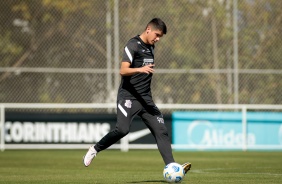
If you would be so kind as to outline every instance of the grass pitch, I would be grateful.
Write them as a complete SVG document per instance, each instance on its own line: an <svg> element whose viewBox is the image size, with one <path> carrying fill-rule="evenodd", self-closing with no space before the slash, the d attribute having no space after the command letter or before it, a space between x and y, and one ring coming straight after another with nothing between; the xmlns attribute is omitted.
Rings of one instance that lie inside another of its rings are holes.
<svg viewBox="0 0 282 184"><path fill-rule="evenodd" d="M84 167L82 163L82 156L86 153L87 149L83 150L8 150L4 152L0 152L0 183L7 184L34 183L59 184L69 183L80 184L121 184L166 183L163 178L162 173L164 165L158 150L132 150L126 153L115 150L106 150L100 153L88 168ZM273 184L282 183L282 152L239 152L174 152L174 156L177 162L183 163L188 161L192 163L192 168L186 176L182 183L205 184L265 184Z"/></svg>

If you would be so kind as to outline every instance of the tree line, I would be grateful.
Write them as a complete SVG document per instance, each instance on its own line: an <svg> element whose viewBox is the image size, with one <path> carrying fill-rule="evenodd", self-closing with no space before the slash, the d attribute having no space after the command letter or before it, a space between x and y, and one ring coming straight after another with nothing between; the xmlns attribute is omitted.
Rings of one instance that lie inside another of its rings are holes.
<svg viewBox="0 0 282 184"><path fill-rule="evenodd" d="M116 99L111 90L115 92L114 83L115 73L113 69L115 62L112 58L110 65L107 61L108 48L106 37L111 35L110 50L111 57L114 53L114 15L115 1L83 0L13 0L1 2L0 11L0 102L43 103L73 103L112 102ZM118 8L119 16L119 46L120 58L124 46L130 38L142 32L148 21L154 17L160 17L165 21L168 27L168 32L156 46L155 58L157 71L165 68L166 72L155 73L152 89L158 103L171 103L230 104L234 103L234 27L233 0L155 0L154 3L144 0L119 0ZM238 0L238 37L239 103L250 104L282 104L282 83L281 78L282 60L282 1L268 0L253 1L245 0ZM80 72L73 72L69 70L42 72L38 69L86 69ZM20 70L11 70L15 68L40 68L31 72ZM106 75L110 76L110 84L107 84ZM109 13L111 20L107 22L106 18ZM110 66L110 74L105 70ZM87 69L97 69L92 72ZM202 72L194 72L198 69Z"/></svg>

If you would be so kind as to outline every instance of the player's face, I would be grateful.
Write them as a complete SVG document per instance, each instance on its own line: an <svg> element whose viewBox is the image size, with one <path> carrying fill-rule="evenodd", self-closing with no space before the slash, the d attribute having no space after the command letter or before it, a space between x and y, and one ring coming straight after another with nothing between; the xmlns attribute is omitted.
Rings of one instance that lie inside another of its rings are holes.
<svg viewBox="0 0 282 184"><path fill-rule="evenodd" d="M162 31L158 30L155 30L150 28L148 29L147 30L148 35L147 36L148 44L152 45L160 40L160 39L163 35Z"/></svg>

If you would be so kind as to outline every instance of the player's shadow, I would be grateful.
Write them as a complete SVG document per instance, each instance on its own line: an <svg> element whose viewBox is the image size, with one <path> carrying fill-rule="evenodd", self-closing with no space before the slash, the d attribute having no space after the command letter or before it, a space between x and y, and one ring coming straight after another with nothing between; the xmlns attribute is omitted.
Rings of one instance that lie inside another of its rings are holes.
<svg viewBox="0 0 282 184"><path fill-rule="evenodd" d="M130 184L131 182L131 184L136 183L169 183L164 181L164 180L149 180L145 181L140 181L126 182Z"/></svg>

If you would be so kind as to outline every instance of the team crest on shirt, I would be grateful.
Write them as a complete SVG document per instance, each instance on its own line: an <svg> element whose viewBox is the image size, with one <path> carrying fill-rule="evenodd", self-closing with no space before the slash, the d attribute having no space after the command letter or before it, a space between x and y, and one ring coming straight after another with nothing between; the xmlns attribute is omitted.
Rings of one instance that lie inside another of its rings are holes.
<svg viewBox="0 0 282 184"><path fill-rule="evenodd" d="M130 108L131 108L132 104L131 100L125 100L125 105L124 103L125 107Z"/></svg>
<svg viewBox="0 0 282 184"><path fill-rule="evenodd" d="M147 50L143 49L142 52L150 53L151 52L150 49L145 49Z"/></svg>

